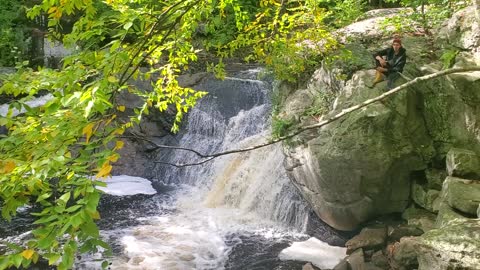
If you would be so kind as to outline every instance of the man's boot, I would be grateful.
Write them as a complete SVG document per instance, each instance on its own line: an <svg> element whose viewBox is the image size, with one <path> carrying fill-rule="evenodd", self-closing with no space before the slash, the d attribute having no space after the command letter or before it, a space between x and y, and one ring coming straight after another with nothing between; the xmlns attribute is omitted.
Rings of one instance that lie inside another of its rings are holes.
<svg viewBox="0 0 480 270"><path fill-rule="evenodd" d="M376 85L378 83L382 81L383 81L383 76L382 72L378 71L376 71L375 78L374 82L373 80L373 85L372 87Z"/></svg>

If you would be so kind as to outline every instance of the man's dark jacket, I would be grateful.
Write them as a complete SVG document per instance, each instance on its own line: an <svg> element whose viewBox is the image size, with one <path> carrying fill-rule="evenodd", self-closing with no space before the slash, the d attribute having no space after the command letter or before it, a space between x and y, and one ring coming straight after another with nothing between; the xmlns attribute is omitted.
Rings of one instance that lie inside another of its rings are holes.
<svg viewBox="0 0 480 270"><path fill-rule="evenodd" d="M377 56L385 57L384 58L387 62L387 69L388 69L387 73L402 72L404 67L406 63L406 51L407 50L402 47L400 49L399 54L395 55L393 47L392 47L379 51L373 55L374 59Z"/></svg>

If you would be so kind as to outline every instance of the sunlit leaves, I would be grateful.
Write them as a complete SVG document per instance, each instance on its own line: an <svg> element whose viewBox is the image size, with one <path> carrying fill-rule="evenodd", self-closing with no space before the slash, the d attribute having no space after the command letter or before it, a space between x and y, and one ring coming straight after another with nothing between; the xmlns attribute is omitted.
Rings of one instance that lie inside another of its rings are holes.
<svg viewBox="0 0 480 270"><path fill-rule="evenodd" d="M8 136L0 140L0 194L2 201L2 216L8 220L15 215L18 207L30 204L36 206L34 228L27 248L23 247L0 259L7 266L27 264L41 256L60 269L71 268L76 252L94 251L99 247L108 248L101 239L94 221L101 217L97 209L101 193L95 187L105 185L101 178L109 177L125 143L118 137L139 123L144 115L151 114L154 110L172 115L171 131L177 132L182 119L205 93L180 86L177 79L180 74L187 72L192 62L196 61L201 50L206 47L222 56L231 56L235 50L246 48L253 52L248 59L263 62L272 67L281 78L293 78L304 71L317 54L325 55L336 44L322 27L322 13L313 1L283 1L195 0L138 1L116 0L44 0L30 10L28 15L33 18L41 14L47 14L50 34L71 49L72 55L63 59L60 70L41 69L35 70L22 67L0 87L0 94L14 95L18 99L10 104L10 113L0 120L8 129ZM215 42L210 42L205 46L198 46L198 30L203 26ZM37 106L26 105L40 93L48 93L49 100ZM136 96L140 102L135 107L117 98L125 94ZM220 77L226 76L224 64L221 60L210 68ZM63 19L73 20L74 24L70 32L61 32ZM147 82L151 88L139 88L135 81ZM219 32L225 24L233 27Z"/></svg>
<svg viewBox="0 0 480 270"><path fill-rule="evenodd" d="M100 169L96 176L98 178L102 178L110 175L111 169L112 171L112 166L108 163L110 162L105 162Z"/></svg>
<svg viewBox="0 0 480 270"><path fill-rule="evenodd" d="M90 123L88 124L83 128L82 132L86 137L86 143L88 143L93 132L93 128L95 124L94 123Z"/></svg>

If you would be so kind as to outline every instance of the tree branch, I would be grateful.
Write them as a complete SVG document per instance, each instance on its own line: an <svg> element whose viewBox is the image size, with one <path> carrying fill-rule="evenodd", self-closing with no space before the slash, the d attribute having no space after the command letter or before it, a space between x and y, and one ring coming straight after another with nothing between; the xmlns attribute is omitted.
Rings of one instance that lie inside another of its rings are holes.
<svg viewBox="0 0 480 270"><path fill-rule="evenodd" d="M155 145L157 148L176 149L190 151L205 159L198 162L181 164L175 164L157 161L156 163L170 165L179 168L204 164L205 163L217 157L236 153L245 152L265 147L294 137L305 131L322 127L339 119L348 114L358 110L371 104L382 100L398 92L418 83L454 73L480 71L480 66L472 66L474 67L458 68L454 68L441 71L431 74L416 78L408 82L386 92L374 98L365 101L361 103L342 110L340 113L323 120L315 124L304 126L292 133L280 137L264 143L255 145L250 147L235 149L227 151L210 154L202 154L192 149L177 147L159 145L145 138L136 138L145 140Z"/></svg>

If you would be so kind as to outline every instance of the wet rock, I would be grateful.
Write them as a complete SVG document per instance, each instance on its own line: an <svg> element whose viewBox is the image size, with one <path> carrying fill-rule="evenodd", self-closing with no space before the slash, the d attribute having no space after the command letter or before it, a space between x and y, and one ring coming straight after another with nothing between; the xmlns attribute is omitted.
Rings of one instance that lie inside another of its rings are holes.
<svg viewBox="0 0 480 270"><path fill-rule="evenodd" d="M435 201L439 195L441 191L431 189L429 190L425 190L423 186L413 182L412 187L412 198L416 204L417 203L420 206L428 210L429 211L434 212L434 208L433 206Z"/></svg>
<svg viewBox="0 0 480 270"><path fill-rule="evenodd" d="M447 165L447 170L449 175L468 179L480 179L480 162L479 158L476 153L470 150L454 148L447 153L446 163Z"/></svg>
<svg viewBox="0 0 480 270"><path fill-rule="evenodd" d="M417 226L409 225L402 224L391 228L388 233L388 240L391 241L396 242L400 240L402 238L408 236L419 236L423 234L424 232L419 228Z"/></svg>
<svg viewBox="0 0 480 270"><path fill-rule="evenodd" d="M437 42L450 44L456 48L467 49L471 49L480 46L480 24L476 21L475 16L475 9L472 5L456 13L449 19L442 24L438 31L435 35Z"/></svg>
<svg viewBox="0 0 480 270"><path fill-rule="evenodd" d="M400 241L393 244L389 249L392 252L389 254L391 267L395 269L404 270L416 269L418 265L417 254L417 249L418 241L416 237L403 237Z"/></svg>
<svg viewBox="0 0 480 270"><path fill-rule="evenodd" d="M347 242L345 245L347 248L347 254L353 254L351 253L360 248L373 249L382 247L385 243L386 238L387 234L387 228L384 226L377 227L369 227L362 229L362 231Z"/></svg>
<svg viewBox="0 0 480 270"><path fill-rule="evenodd" d="M408 225L416 226L425 232L430 230L434 228L435 226L436 215L426 210L412 207L409 208L403 212L402 217L403 218L408 221Z"/></svg>
<svg viewBox="0 0 480 270"><path fill-rule="evenodd" d="M371 263L378 267L382 269L388 269L389 267L389 263L387 257L383 254L382 250L379 250L372 255L371 259Z"/></svg>
<svg viewBox="0 0 480 270"><path fill-rule="evenodd" d="M311 263L310 262L308 263L304 265L303 264L302 270L322 270L316 267Z"/></svg>
<svg viewBox="0 0 480 270"><path fill-rule="evenodd" d="M333 269L334 270L350 270L349 267L349 262L348 264L346 257L345 259L339 262Z"/></svg>
<svg viewBox="0 0 480 270"><path fill-rule="evenodd" d="M477 214L478 206L480 202L480 181L468 180L463 179L449 176L445 181L443 186L442 193L442 198L447 202L449 206L455 209L472 216Z"/></svg>
<svg viewBox="0 0 480 270"><path fill-rule="evenodd" d="M470 219L468 220L456 220L452 221L440 229L432 230L419 237L419 250L418 254L419 270L444 269L453 269L478 270L480 265L480 221L477 219Z"/></svg>
<svg viewBox="0 0 480 270"><path fill-rule="evenodd" d="M428 168L430 169L425 170L425 177L427 181L427 187L428 189L432 189L440 191L442 189L442 185L444 180L447 176L447 174L445 170L444 169L440 170L441 169Z"/></svg>
<svg viewBox="0 0 480 270"><path fill-rule="evenodd" d="M451 222L457 220L464 221L469 219L469 218L456 211L452 208L446 203L442 202L439 207L439 209L435 225L436 228L440 228L445 226Z"/></svg>
<svg viewBox="0 0 480 270"><path fill-rule="evenodd" d="M349 269L352 270L365 270L365 264L363 250L361 249L357 249L356 251L346 258L349 265Z"/></svg>

